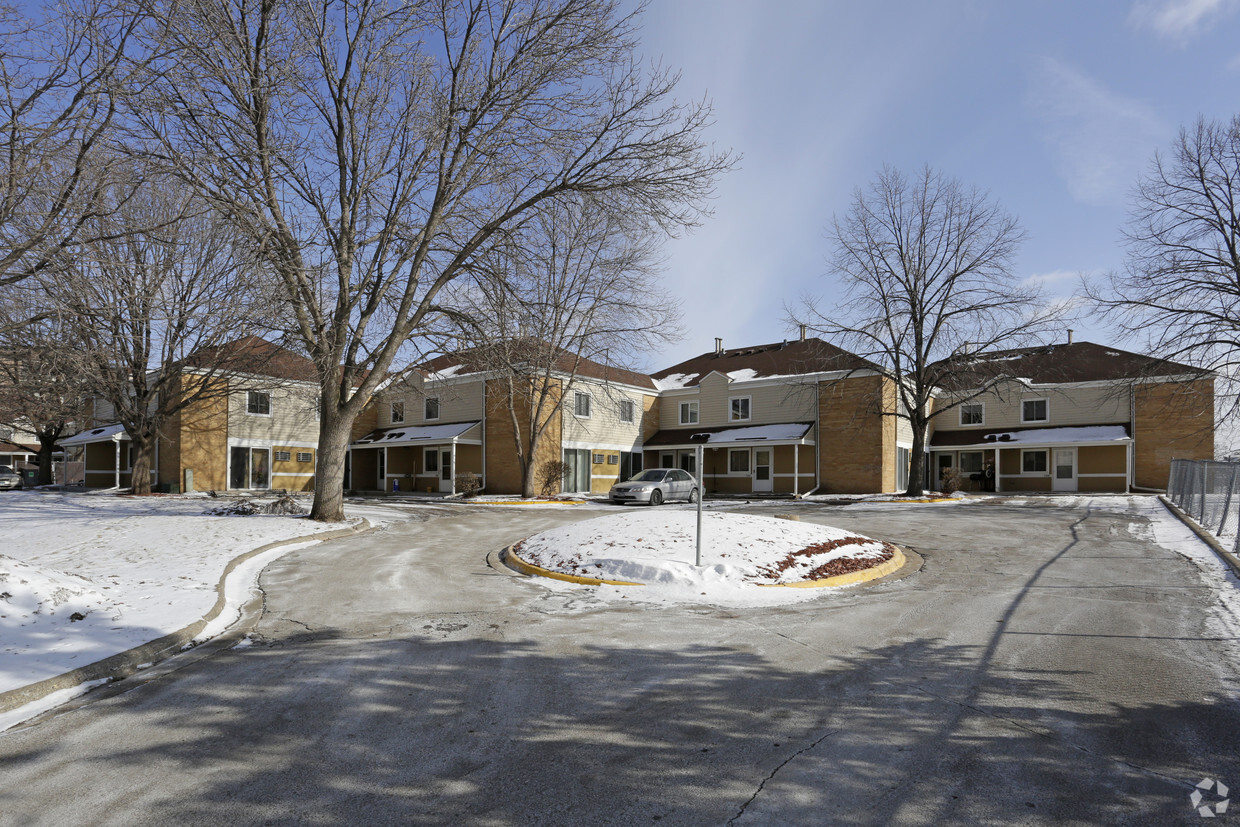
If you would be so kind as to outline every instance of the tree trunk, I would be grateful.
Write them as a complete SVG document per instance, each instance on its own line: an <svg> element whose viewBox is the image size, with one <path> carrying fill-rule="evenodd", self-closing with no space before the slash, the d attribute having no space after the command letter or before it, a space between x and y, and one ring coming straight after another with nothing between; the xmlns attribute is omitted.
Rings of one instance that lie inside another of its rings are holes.
<svg viewBox="0 0 1240 827"><path fill-rule="evenodd" d="M924 493L923 481L925 477L926 458L925 445L926 421L914 419L911 423L913 432L913 443L910 454L910 465L907 489L905 493L905 497L921 497Z"/></svg>
<svg viewBox="0 0 1240 827"><path fill-rule="evenodd" d="M132 454L131 471L131 485L133 494L138 495L151 494L151 457L153 441L131 435L131 450Z"/></svg>
<svg viewBox="0 0 1240 827"><path fill-rule="evenodd" d="M335 406L325 405L321 416L315 484L315 491L310 518L324 522L342 522L345 518L343 503L345 465L354 417L344 414Z"/></svg>
<svg viewBox="0 0 1240 827"><path fill-rule="evenodd" d="M36 456L39 468L38 475L38 485L50 485L54 483L53 462L53 455L55 451L56 436L52 436L49 440L45 440L44 434L40 433L39 438L40 446Z"/></svg>

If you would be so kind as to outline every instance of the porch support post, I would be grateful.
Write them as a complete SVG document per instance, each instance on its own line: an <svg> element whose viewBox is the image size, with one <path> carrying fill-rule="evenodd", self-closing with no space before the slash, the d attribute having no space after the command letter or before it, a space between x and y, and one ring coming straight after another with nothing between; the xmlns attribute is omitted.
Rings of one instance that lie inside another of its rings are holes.
<svg viewBox="0 0 1240 827"><path fill-rule="evenodd" d="M995 493L1001 492L1001 486L1000 465L999 461L1000 457L1000 450L997 446L994 450L994 465L995 473L994 477L995 481Z"/></svg>
<svg viewBox="0 0 1240 827"><path fill-rule="evenodd" d="M379 483L380 490L386 492L387 490L386 485L387 475L389 470L388 465L388 448L386 445L382 448L383 454L383 473L380 478Z"/></svg>
<svg viewBox="0 0 1240 827"><path fill-rule="evenodd" d="M114 438L115 450L114 487L120 489L121 458L121 442L118 437Z"/></svg>
<svg viewBox="0 0 1240 827"><path fill-rule="evenodd" d="M451 450L450 481L450 493L455 495L455 477L457 473L457 443L455 437L451 444Z"/></svg>
<svg viewBox="0 0 1240 827"><path fill-rule="evenodd" d="M795 444L792 446L794 453L794 498L799 497L799 444Z"/></svg>

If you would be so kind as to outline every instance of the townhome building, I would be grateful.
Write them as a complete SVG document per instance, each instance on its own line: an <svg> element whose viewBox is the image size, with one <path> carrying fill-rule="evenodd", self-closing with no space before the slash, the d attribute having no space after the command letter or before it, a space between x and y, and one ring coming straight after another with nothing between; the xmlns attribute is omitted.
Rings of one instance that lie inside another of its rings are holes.
<svg viewBox="0 0 1240 827"><path fill-rule="evenodd" d="M894 416L896 397L894 386L875 364L821 340L803 337L797 340L727 350L718 338L714 350L653 374L659 389L660 428L644 445L647 465L682 468L694 474L695 441L703 441L703 488L709 493L739 494L891 491L906 484L912 438L907 426Z"/></svg>
<svg viewBox="0 0 1240 827"><path fill-rule="evenodd" d="M222 346L229 351L228 371L209 372L194 366L202 362L191 357L180 367L170 392L179 393L185 384L205 381L212 386L209 393L177 412L165 423L157 442L151 470L153 486L168 491L247 489L279 489L302 491L314 489L318 432L318 387L312 362L307 358L258 337L248 337ZM88 417L92 426L59 442L67 450L82 452L85 486L96 488L132 486L132 452L129 438L107 401L95 399Z"/></svg>
<svg viewBox="0 0 1240 827"><path fill-rule="evenodd" d="M612 484L641 470L643 439L657 429L656 386L650 376L610 366L569 353L559 353L544 367L525 374L518 370L492 368L470 351L442 356L424 364L377 395L374 429L352 442L346 486L353 490L453 492L459 487L459 474L475 475L489 493L521 493L524 479L516 440L522 440L522 451L531 454L529 434L531 415L547 424L530 459L537 474L554 465L564 471L555 481L555 490L575 493L606 492Z"/></svg>
<svg viewBox="0 0 1240 827"><path fill-rule="evenodd" d="M934 419L928 442L933 487L945 476L958 471L967 490L981 490L993 474L994 489L1003 492L1113 492L1166 488L1172 458L1212 459L1214 451L1214 392L1211 372L1088 342L1072 342L1030 348L973 354L968 369L942 390L938 404L960 403ZM995 384L982 394L977 388Z"/></svg>

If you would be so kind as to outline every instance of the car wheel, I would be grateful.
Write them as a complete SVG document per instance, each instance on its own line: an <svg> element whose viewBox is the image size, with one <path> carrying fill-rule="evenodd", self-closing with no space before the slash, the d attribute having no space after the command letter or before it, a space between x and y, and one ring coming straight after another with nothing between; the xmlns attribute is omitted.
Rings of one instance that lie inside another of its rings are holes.
<svg viewBox="0 0 1240 827"><path fill-rule="evenodd" d="M650 504L653 506L658 506L662 504L663 500L662 490L656 489L651 492L650 499Z"/></svg>
<svg viewBox="0 0 1240 827"><path fill-rule="evenodd" d="M691 504L697 504L699 497L699 492L696 487L691 490L687 501Z"/></svg>

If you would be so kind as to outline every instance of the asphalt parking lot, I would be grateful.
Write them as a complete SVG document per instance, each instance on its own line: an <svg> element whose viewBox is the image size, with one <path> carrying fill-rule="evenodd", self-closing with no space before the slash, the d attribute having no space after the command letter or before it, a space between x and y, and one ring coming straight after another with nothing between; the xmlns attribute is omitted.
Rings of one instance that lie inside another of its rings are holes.
<svg viewBox="0 0 1240 827"><path fill-rule="evenodd" d="M265 605L251 645L166 665L76 707L0 737L0 824L125 823L703 824L1200 823L1188 795L1202 777L1240 784L1240 724L1235 643L1208 621L1216 595L1187 560L1152 543L1147 527L1116 498L1114 508L992 505L871 510L801 505L800 518L841 526L914 549L925 561L920 572L777 609L626 606L598 601L587 588L552 588L488 568L485 554L540 529L600 513L566 510L441 509L429 519L292 552L263 573Z"/></svg>

